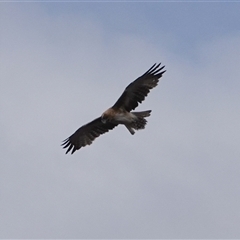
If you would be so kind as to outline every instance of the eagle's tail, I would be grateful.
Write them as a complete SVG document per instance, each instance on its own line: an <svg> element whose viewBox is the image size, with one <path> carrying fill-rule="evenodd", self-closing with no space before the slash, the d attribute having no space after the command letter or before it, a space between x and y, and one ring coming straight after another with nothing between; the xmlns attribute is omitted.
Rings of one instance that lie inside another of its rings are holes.
<svg viewBox="0 0 240 240"><path fill-rule="evenodd" d="M136 112L130 112L139 118L143 118L148 117L150 116L151 110L146 110L148 111Z"/></svg>
<svg viewBox="0 0 240 240"><path fill-rule="evenodd" d="M147 120L145 118L150 116L151 110L146 110L148 111L136 112L130 112L133 114L137 117L130 125L126 126L132 135L135 133L134 130L134 129L137 130L144 129L146 124L147 124Z"/></svg>

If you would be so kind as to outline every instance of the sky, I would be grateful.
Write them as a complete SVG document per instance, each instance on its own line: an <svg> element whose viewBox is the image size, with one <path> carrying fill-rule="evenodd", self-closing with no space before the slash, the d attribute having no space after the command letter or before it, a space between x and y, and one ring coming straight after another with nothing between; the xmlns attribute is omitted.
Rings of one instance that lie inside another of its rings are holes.
<svg viewBox="0 0 240 240"><path fill-rule="evenodd" d="M240 69L240 3L234 2L99 2L0 2L0 149L1 153L0 170L0 238L181 238L240 238L240 147ZM155 63L165 65L166 71L157 87L153 89L137 110L153 110L145 129L138 131L133 137L123 125L96 139L92 145L85 147L71 155L61 148L61 142L69 136L82 125L100 116L102 112L113 105L128 84L146 71Z"/></svg>

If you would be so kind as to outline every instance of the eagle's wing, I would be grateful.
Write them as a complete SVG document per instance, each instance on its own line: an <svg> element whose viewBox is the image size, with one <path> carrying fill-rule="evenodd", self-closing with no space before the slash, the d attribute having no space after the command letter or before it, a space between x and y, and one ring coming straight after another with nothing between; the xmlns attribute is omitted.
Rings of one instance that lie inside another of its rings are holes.
<svg viewBox="0 0 240 240"><path fill-rule="evenodd" d="M72 154L77 150L84 146L92 144L93 141L102 134L103 134L114 128L117 124L110 123L108 122L104 124L101 120L101 117L100 117L81 127L74 133L68 138L64 140L62 144L63 148L68 148L66 152L66 154L71 150L72 150L71 154Z"/></svg>
<svg viewBox="0 0 240 240"><path fill-rule="evenodd" d="M138 104L142 102L148 94L152 88L156 87L160 78L161 78L163 74L166 70L162 71L163 70L165 66L160 67L161 62L159 65L154 64L148 71L134 81L128 85L120 97L117 101L113 106L113 108L117 109L122 108L130 112L130 111L135 109L138 105Z"/></svg>

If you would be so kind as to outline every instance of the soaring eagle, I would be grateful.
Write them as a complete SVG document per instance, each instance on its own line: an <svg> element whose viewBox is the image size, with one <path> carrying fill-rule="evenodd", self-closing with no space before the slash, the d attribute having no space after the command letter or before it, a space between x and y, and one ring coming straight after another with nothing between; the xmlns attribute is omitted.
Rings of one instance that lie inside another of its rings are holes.
<svg viewBox="0 0 240 240"><path fill-rule="evenodd" d="M157 65L155 63L150 69L141 76L127 86L122 94L115 104L110 108L105 111L101 116L79 128L76 132L66 139L62 143L63 148L67 148L66 155L70 150L72 154L77 150L84 146L92 144L95 139L96 138L114 128L120 124L124 124L129 131L132 135L136 132L134 130L144 129L147 122L145 118L150 116L151 110L144 111L138 112L130 112L133 110L143 101L148 94L152 88L156 87L159 81L163 74L167 70L163 70L165 66L160 67L161 63Z"/></svg>

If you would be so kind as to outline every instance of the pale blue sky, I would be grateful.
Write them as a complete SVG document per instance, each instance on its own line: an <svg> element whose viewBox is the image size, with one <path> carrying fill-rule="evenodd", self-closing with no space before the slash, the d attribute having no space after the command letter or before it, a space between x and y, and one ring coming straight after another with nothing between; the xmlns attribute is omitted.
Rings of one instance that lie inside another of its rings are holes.
<svg viewBox="0 0 240 240"><path fill-rule="evenodd" d="M120 33L130 33L142 36L148 36L155 44L162 35L168 35L175 39L176 51L181 51L181 54L187 52L191 55L191 51L187 51L189 46L193 47L202 42L209 41L227 34L233 34L239 30L240 19L239 18L239 4L226 2L224 3L216 3L212 2L206 3L188 2L169 2L149 3L145 2L139 3L122 3L113 3L64 3L58 4L54 3L48 4L44 6L50 15L63 16L66 14L78 14L95 20L99 22L107 35L110 37Z"/></svg>
<svg viewBox="0 0 240 240"><path fill-rule="evenodd" d="M240 3L113 3L0 3L0 110L0 148L1 152L0 171L0 238L240 238L240 200L240 107L240 69ZM152 66L156 62L162 62L167 70L159 84L139 107L139 110L153 109L145 130L131 136L125 128L120 127L99 138L92 145L78 151L73 155L65 155L65 151L60 147L61 142L82 125L95 118L114 103L128 84Z"/></svg>

